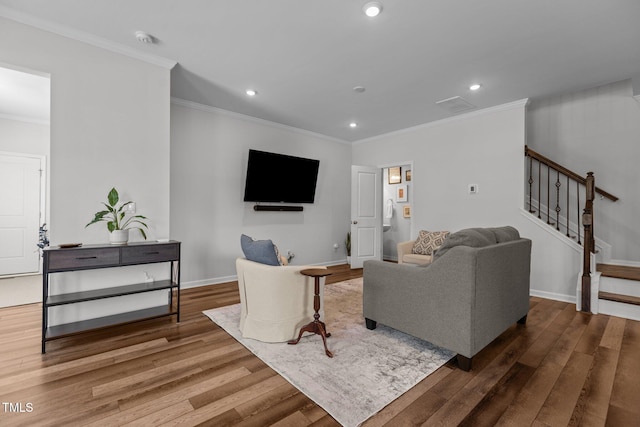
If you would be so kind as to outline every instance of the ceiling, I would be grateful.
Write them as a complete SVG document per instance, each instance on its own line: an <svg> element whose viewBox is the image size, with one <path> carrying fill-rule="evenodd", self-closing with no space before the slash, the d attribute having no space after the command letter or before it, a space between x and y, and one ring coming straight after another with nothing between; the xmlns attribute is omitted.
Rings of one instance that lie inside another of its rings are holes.
<svg viewBox="0 0 640 427"><path fill-rule="evenodd" d="M477 110L523 99L579 90L627 78L640 73L640 0L459 0L382 0L383 12L373 19L364 15L361 8L368 0L327 0L319 1L283 0L0 0L0 14L89 42L119 47L143 58L163 58L178 62L172 70L172 96L310 131L344 141L355 141L456 115L435 102L460 95ZM133 36L138 29L149 33L155 38L155 44L142 44ZM482 89L471 93L469 85L477 81ZM249 87L259 92L250 98L245 92ZM365 88L364 93L352 90L357 85Z"/></svg>

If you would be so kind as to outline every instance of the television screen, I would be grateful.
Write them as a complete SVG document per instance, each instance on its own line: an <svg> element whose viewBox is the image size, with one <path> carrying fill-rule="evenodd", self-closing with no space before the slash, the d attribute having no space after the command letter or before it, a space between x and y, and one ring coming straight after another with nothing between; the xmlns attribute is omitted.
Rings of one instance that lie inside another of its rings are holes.
<svg viewBox="0 0 640 427"><path fill-rule="evenodd" d="M319 160L309 159L261 151L250 149L249 153L244 198L245 202L273 202L296 203L314 203L316 186L319 165Z"/></svg>

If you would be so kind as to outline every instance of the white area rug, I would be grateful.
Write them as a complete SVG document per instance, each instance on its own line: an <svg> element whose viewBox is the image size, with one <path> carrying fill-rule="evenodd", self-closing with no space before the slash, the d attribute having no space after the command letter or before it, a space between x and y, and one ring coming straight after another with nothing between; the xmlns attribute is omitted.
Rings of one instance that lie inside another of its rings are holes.
<svg viewBox="0 0 640 427"><path fill-rule="evenodd" d="M333 418L346 427L358 426L440 367L456 354L380 324L375 331L366 329L362 312L362 279L325 285L325 323L332 336L327 340L329 349L335 354L333 358L326 357L321 336L305 334L298 345L293 346L282 343L265 343L251 339L243 339L238 328L240 312L239 304L203 312L262 360L330 414Z"/></svg>

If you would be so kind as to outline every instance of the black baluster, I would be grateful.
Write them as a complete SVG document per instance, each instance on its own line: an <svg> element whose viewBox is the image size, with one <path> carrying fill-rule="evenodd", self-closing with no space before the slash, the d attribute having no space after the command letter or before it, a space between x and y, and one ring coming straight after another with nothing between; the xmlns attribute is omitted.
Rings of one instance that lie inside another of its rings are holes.
<svg viewBox="0 0 640 427"><path fill-rule="evenodd" d="M556 227L557 231L560 231L559 222L559 214L561 210L559 203L560 201L560 191L561 183L559 177L560 173L561 172L557 171L557 180L555 185L556 187L556 202L557 202L555 210L556 212Z"/></svg>
<svg viewBox="0 0 640 427"><path fill-rule="evenodd" d="M567 200L566 207L567 215L566 220L567 218L566 232L567 230L566 236L570 238L570 221L569 223L570 215L570 196L569 192L570 182L569 176L567 176Z"/></svg>
<svg viewBox="0 0 640 427"><path fill-rule="evenodd" d="M538 211L538 218L541 219L541 193L541 163L538 159L538 177L539 181L538 190L538 198L539 202Z"/></svg>
<svg viewBox="0 0 640 427"><path fill-rule="evenodd" d="M533 210L532 201L532 183L533 185L532 164L533 158L529 156L529 181L528 179L529 187L529 212L534 214L535 210Z"/></svg>
<svg viewBox="0 0 640 427"><path fill-rule="evenodd" d="M549 225L553 225L550 220L550 168L551 167L547 166L547 215L547 224Z"/></svg>

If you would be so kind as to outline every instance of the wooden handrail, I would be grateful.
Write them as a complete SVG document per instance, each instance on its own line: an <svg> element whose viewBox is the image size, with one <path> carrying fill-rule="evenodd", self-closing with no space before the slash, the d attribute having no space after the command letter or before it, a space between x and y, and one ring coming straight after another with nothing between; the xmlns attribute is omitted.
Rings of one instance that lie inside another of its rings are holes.
<svg viewBox="0 0 640 427"><path fill-rule="evenodd" d="M548 158L525 146L525 156L533 158L540 162L557 171L586 186L586 179L572 171ZM595 192L605 197L614 202L620 199L619 198L595 186Z"/></svg>

